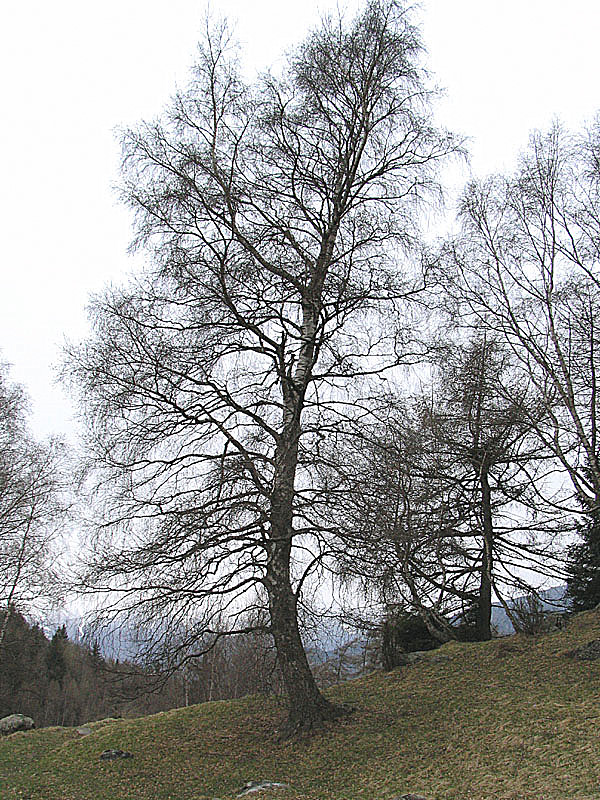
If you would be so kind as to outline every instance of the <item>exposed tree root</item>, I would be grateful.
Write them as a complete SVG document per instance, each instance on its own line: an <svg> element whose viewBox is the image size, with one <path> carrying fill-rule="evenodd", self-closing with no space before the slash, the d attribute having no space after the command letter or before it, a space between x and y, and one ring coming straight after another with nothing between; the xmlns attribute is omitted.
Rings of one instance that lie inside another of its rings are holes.
<svg viewBox="0 0 600 800"><path fill-rule="evenodd" d="M344 704L334 704L322 698L320 702L311 708L291 709L285 723L277 734L278 741L285 741L290 739L307 737L323 729L326 724L350 715L354 712L354 708Z"/></svg>

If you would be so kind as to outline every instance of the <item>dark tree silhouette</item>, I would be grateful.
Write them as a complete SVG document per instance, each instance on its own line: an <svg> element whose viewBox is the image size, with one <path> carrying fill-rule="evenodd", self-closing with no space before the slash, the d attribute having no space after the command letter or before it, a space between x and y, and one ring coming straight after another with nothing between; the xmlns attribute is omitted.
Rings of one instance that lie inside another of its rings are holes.
<svg viewBox="0 0 600 800"><path fill-rule="evenodd" d="M62 687L63 681L67 668L65 653L68 637L65 624L56 630L51 640L45 655L45 661L49 679L57 682Z"/></svg>
<svg viewBox="0 0 600 800"><path fill-rule="evenodd" d="M573 611L580 611L592 609L600 603L600 511L588 513L578 527L580 541L570 547L569 551L567 593L572 602Z"/></svg>

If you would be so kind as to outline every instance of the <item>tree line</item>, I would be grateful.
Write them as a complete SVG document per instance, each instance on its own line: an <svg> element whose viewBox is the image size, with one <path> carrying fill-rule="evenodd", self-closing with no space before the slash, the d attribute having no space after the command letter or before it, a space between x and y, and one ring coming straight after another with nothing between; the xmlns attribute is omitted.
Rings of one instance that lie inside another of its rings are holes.
<svg viewBox="0 0 600 800"><path fill-rule="evenodd" d="M123 132L122 197L135 214L134 246L147 254L147 267L122 287L108 289L92 303L92 334L68 349L65 366L85 418L87 520L79 516L87 544L72 587L104 598L103 613L147 630L149 659L161 641L161 666L190 670L224 641L257 634L275 643L280 680L289 702L283 737L301 733L348 713L321 694L307 660L300 628L313 618L322 584L418 615L438 642L456 637L456 619L468 620L479 640L489 638L494 597L510 612L510 597L546 580L567 578L575 609L598 603L600 472L597 437L597 343L600 123L577 136L556 126L534 135L513 174L472 181L462 195L457 233L443 242L425 240L422 221L440 194L439 174L448 159L464 157L462 142L436 125L419 36L407 8L394 0L370 0L356 19L329 17L295 49L280 72L245 80L226 23L207 29L188 89L177 94L163 117ZM18 553L19 537L11 527L11 553Z"/></svg>
<svg viewBox="0 0 600 800"><path fill-rule="evenodd" d="M165 675L158 663L142 665L131 660L103 656L104 642L95 639L89 644L78 636L70 639L65 625L60 625L49 639L38 624L28 622L20 612L13 608L6 628L0 661L0 718L17 711L33 718L37 726L76 726L99 719L148 715L181 706L260 693L280 695L282 690L273 651L258 635L250 634L236 640L224 640L209 653L180 669Z"/></svg>

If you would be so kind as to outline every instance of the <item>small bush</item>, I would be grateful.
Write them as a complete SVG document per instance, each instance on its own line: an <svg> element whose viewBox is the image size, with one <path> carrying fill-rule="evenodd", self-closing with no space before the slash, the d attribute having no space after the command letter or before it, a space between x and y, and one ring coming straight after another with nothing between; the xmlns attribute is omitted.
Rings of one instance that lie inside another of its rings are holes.
<svg viewBox="0 0 600 800"><path fill-rule="evenodd" d="M547 633L554 629L558 629L563 627L566 615L559 612L545 610L542 604L537 596L533 594L529 595L516 601L512 609L517 632L532 636L543 633Z"/></svg>

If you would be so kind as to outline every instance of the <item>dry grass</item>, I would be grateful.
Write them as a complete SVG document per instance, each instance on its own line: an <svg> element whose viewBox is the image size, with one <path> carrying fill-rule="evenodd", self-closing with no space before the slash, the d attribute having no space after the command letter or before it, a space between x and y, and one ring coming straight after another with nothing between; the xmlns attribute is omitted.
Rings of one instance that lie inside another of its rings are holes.
<svg viewBox="0 0 600 800"><path fill-rule="evenodd" d="M274 701L256 697L179 709L145 718L107 722L82 739L71 729L48 729L13 735L0 742L0 797L7 800L199 800L204 797L231 798L247 780L267 779L289 783L293 790L269 795L295 800L388 800L409 791L439 800L600 800L600 662L580 662L567 658L564 653L600 635L600 613L590 612L577 616L564 631L537 638L518 637L485 643L467 644L448 643L442 650L450 659L442 663L423 663L349 682L330 692L333 696L356 707L356 714L307 741L278 744L271 735L284 712ZM106 748L129 750L135 755L131 760L100 762L98 756Z"/></svg>

